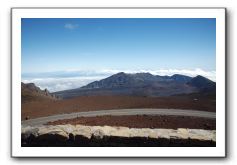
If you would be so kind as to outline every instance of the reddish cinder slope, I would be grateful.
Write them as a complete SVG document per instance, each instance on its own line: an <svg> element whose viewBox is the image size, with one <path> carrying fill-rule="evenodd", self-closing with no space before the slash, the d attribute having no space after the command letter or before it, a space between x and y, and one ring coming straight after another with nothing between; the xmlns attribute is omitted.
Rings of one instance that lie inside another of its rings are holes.
<svg viewBox="0 0 237 165"><path fill-rule="evenodd" d="M144 115L122 116L110 116L106 115L108 116L86 117L80 117L72 119L68 119L55 121L53 122L49 122L48 125L62 125L67 124L76 125L81 124L79 125L98 126L122 126L132 128L155 128L176 129L181 128L198 129L215 130L216 128L216 120L204 118L195 117L183 116L150 116Z"/></svg>
<svg viewBox="0 0 237 165"><path fill-rule="evenodd" d="M29 102L22 102L22 117L23 121L26 116L33 118L65 113L99 110L121 109L138 108L166 108L185 109L189 109L207 111L215 112L216 108L216 103L214 98L210 96L201 97L197 96L184 95L182 96L158 97L144 97L122 96L85 96L64 100L54 100L50 99L44 100L37 100Z"/></svg>

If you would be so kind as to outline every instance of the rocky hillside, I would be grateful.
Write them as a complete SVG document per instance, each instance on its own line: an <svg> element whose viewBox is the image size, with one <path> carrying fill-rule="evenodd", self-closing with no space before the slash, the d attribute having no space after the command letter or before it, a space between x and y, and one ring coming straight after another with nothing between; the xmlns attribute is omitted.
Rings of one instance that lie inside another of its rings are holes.
<svg viewBox="0 0 237 165"><path fill-rule="evenodd" d="M197 76L195 77L188 82L188 84L195 87L199 89L199 91L204 92L210 92L216 90L216 83L204 77L200 76Z"/></svg>
<svg viewBox="0 0 237 165"><path fill-rule="evenodd" d="M180 83L186 83L192 79L191 77L186 76L177 74L172 76L160 76L158 75L156 76L149 73L141 73L131 74L127 74L123 72L120 72L105 79L101 79L103 80L93 82L83 87L80 88L83 89L87 89L106 88L124 88L139 87L143 87L151 85L155 85L153 84L160 82L158 83L164 82L169 83L173 82Z"/></svg>
<svg viewBox="0 0 237 165"><path fill-rule="evenodd" d="M57 96L50 93L47 89L43 90L42 90L33 83L27 83L27 84L22 82L21 85L21 93L22 103L32 101L49 100L55 100L59 98Z"/></svg>

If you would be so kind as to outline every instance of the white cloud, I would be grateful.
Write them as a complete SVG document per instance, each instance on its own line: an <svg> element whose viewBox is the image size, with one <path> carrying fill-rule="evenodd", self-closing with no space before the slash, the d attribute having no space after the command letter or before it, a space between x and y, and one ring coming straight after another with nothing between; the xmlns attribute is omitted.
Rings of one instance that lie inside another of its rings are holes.
<svg viewBox="0 0 237 165"><path fill-rule="evenodd" d="M52 72L37 74L33 74L27 77L28 76L22 76L23 82L28 83L32 82L34 83L42 89L46 88L51 92L59 91L64 90L78 88L82 86L86 85L91 82L102 79L117 73L120 72L131 73L148 72L154 75L159 75L163 76L166 75L171 76L175 74L180 74L189 76L194 77L198 75L201 75L213 81L216 81L216 71L206 71L198 68L196 69L191 70L185 69L169 69L147 70L143 69L139 70L128 70L110 69L98 70L94 71L78 70L75 69L70 71L58 72Z"/></svg>
<svg viewBox="0 0 237 165"><path fill-rule="evenodd" d="M23 81L24 83L28 83L32 82L36 84L36 85L42 89L44 89L46 88L51 92L59 91L64 90L78 88L82 86L86 85L91 82L105 78L105 77L98 76L95 76L91 77L80 77L62 78L38 78L24 79Z"/></svg>
<svg viewBox="0 0 237 165"><path fill-rule="evenodd" d="M73 30L77 28L78 28L78 24L76 24L66 23L64 26L66 29Z"/></svg>

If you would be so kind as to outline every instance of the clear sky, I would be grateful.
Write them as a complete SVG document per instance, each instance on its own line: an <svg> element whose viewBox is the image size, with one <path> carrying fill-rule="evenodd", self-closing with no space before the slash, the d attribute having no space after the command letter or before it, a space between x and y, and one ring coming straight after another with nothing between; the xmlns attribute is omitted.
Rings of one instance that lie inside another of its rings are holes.
<svg viewBox="0 0 237 165"><path fill-rule="evenodd" d="M147 19L133 18L109 19L105 18L99 19L73 19L59 19L49 18L45 19L29 18L24 18L22 21L22 73L61 71L77 69L82 70L117 69L131 70L150 69L150 70L161 69L193 69L198 68L209 71L215 71L216 41L216 20L211 18L191 19Z"/></svg>

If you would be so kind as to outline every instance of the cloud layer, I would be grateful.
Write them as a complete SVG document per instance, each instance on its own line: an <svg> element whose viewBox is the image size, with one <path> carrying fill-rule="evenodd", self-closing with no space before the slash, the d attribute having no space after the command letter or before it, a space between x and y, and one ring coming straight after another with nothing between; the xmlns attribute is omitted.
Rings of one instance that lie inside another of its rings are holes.
<svg viewBox="0 0 237 165"><path fill-rule="evenodd" d="M36 85L42 89L44 89L46 88L51 92L59 91L64 90L77 88L85 85L89 83L100 79L104 78L106 77L73 77L71 78L41 78L25 79L21 80L25 83L29 83L32 82L36 84Z"/></svg>
<svg viewBox="0 0 237 165"><path fill-rule="evenodd" d="M93 71L78 70L62 71L57 72L39 73L35 74L35 73L22 74L22 80L24 83L28 83L32 82L34 83L42 89L46 88L51 92L59 91L64 90L78 88L96 80L100 80L109 76L115 74L119 72L132 73L144 72L148 72L154 75L162 75L162 76L166 75L171 76L174 74L181 74L189 76L194 77L198 75L201 75L213 81L216 81L216 72L214 71L205 71L201 69L198 68L193 70L189 70L181 69L183 70L175 69L170 69L148 70L124 70L108 69Z"/></svg>

